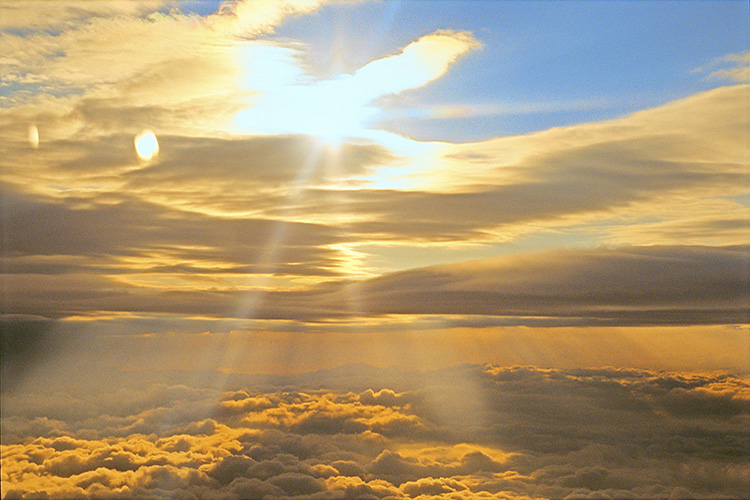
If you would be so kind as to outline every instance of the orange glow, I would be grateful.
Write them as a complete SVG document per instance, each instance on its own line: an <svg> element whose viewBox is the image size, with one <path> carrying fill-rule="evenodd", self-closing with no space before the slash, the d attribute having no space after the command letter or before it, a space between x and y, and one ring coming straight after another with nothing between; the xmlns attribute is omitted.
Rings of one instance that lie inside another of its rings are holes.
<svg viewBox="0 0 750 500"><path fill-rule="evenodd" d="M36 125L30 125L28 131L28 140L30 145L33 149L37 149L39 145L39 133L38 129Z"/></svg>

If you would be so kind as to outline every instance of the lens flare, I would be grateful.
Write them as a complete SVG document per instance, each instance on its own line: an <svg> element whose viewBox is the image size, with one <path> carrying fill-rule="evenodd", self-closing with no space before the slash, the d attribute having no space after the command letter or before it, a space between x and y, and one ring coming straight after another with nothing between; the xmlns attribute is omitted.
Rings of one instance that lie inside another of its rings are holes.
<svg viewBox="0 0 750 500"><path fill-rule="evenodd" d="M151 161L159 154L159 147L157 139L154 133L151 130L145 129L134 137L134 144L137 155L142 161Z"/></svg>
<svg viewBox="0 0 750 500"><path fill-rule="evenodd" d="M30 125L28 131L28 140L30 145L33 149L37 149L39 145L39 134L38 129L36 125Z"/></svg>

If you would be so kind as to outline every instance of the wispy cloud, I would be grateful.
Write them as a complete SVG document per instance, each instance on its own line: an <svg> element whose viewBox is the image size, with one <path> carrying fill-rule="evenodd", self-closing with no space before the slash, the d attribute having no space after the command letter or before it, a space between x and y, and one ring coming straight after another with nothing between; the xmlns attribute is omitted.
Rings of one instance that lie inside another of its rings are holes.
<svg viewBox="0 0 750 500"><path fill-rule="evenodd" d="M710 80L721 80L740 83L750 83L750 50L745 52L730 54L715 59L706 65L695 69L694 72L699 73L708 73L706 78Z"/></svg>

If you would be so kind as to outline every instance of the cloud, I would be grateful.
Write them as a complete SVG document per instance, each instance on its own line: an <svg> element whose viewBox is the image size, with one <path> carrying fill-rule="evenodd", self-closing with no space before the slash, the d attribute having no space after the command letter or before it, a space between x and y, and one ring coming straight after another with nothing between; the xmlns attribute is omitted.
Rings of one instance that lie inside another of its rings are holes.
<svg viewBox="0 0 750 500"><path fill-rule="evenodd" d="M461 314L530 317L577 318L585 323L600 320L612 320L621 324L741 323L746 317L747 248L741 247L633 247L631 248L559 251L544 254L503 257L410 270L379 277L357 285L362 310L374 314Z"/></svg>
<svg viewBox="0 0 750 500"><path fill-rule="evenodd" d="M422 86L442 76L456 59L469 51L478 49L481 45L470 33L444 30L427 35L406 46L401 53L374 61L355 72L353 80L357 81L356 85L365 88L368 95L376 97ZM383 78L383 75L398 75L398 78Z"/></svg>
<svg viewBox="0 0 750 500"><path fill-rule="evenodd" d="M192 136L214 136L237 131L234 117L242 111L238 122L242 131L321 134L321 126L347 127L359 124L369 113L365 105L381 95L427 84L444 74L457 57L478 45L469 34L444 31L427 35L407 46L402 53L365 65L363 77L345 75L335 80L318 83L303 73L301 61L305 54L300 47L263 39L286 17L313 11L324 2L316 0L276 2L228 2L221 5L217 13L202 17L180 11L180 3L132 2L125 6L21 4L3 7L11 21L0 40L2 76L0 85L13 91L1 98L5 108L13 108L12 126L20 120L39 124L41 141L85 136L90 139L106 133L136 133L138 128L152 128L157 134L180 133ZM400 81L396 87L372 88L370 65L375 65L379 81ZM350 129L346 135L359 135L359 130Z"/></svg>
<svg viewBox="0 0 750 500"><path fill-rule="evenodd" d="M750 83L750 50L745 52L728 54L715 59L704 66L696 69L692 72L701 73L709 72L706 80L727 80L731 82L742 83Z"/></svg>
<svg viewBox="0 0 750 500"><path fill-rule="evenodd" d="M750 68L747 65L743 66L719 70L712 72L709 76L710 79L725 80L741 83L746 83L750 82Z"/></svg>
<svg viewBox="0 0 750 500"><path fill-rule="evenodd" d="M426 86L458 68L457 61L482 45L467 31L434 31L335 79L318 80L304 70L310 48L266 36L291 15L312 12L322 2L223 2L212 16L190 14L185 4L152 2L10 3L0 5L0 155L3 159L2 476L2 498L387 498L741 497L750 487L745 459L750 393L747 379L727 373L661 372L640 369L451 365L494 356L570 366L609 357L687 365L684 344L708 347L729 328L698 329L700 325L740 325L747 322L747 141L747 85L723 87L608 122L585 124L470 144L422 143L367 129L383 98ZM743 330L736 330L720 352L690 353L700 364L742 366ZM157 134L161 154L147 165L136 160L132 136L146 127ZM734 54L705 70L717 78L737 78L748 54ZM387 261L388 246L420 250L427 260ZM381 362L388 369L356 365L310 373L305 370L341 360ZM565 233L583 237L567 250L554 236ZM527 236L538 252L509 254ZM622 326L689 325L686 329L616 329ZM479 249L480 260L456 254L466 247ZM235 370L282 373L276 376L238 374ZM29 144L29 127L38 130L39 144ZM535 335L551 325L567 333Z"/></svg>
<svg viewBox="0 0 750 500"><path fill-rule="evenodd" d="M30 29L51 28L74 25L95 18L105 18L126 15L136 16L155 11L166 4L162 1L145 1L121 3L117 2L102 3L85 1L58 3L51 4L41 1L26 1L5 4L0 7L1 17L0 29Z"/></svg>
<svg viewBox="0 0 750 500"><path fill-rule="evenodd" d="M555 370L528 366L504 367L487 365L455 367L442 371L421 372L417 383L412 372L393 372L389 389L357 391L361 382L347 382L344 368L317 375L303 374L269 385L268 392L251 390L261 382L257 376L239 376L226 391L203 390L182 385L141 386L135 379L123 380L121 394L81 392L79 401L101 416L82 422L74 411L63 417L64 429L56 436L44 436L39 427L16 434L13 427L24 421L28 425L39 411L23 407L30 393L3 399L2 498L32 497L43 492L52 498L89 497L156 498L162 496L229 498L251 495L289 498L308 495L325 497L361 497L532 498L597 497L630 498L682 496L740 498L749 484L743 452L747 444L745 426L750 390L747 380L725 373L666 372L611 368ZM480 430L468 429L456 420L432 421L434 432L393 435L378 434L368 422L364 429L346 430L346 422L364 422L360 416L385 410L385 405L361 402L380 394L390 406L427 423L434 417L434 407L423 395L425 385L448 395L460 389L467 374L478 382L480 403L491 416L488 426ZM302 429L284 419L244 418L288 411L292 406L303 412L310 408L324 407L340 419L341 433L313 427ZM256 404L235 407L235 414L215 414L212 426L202 426L202 432L187 434L182 430L201 423L199 412L188 414L178 409L204 399L225 403L252 399ZM126 404L140 400L139 406L130 406L119 424L106 418L111 409L123 410L114 397ZM36 396L60 410L66 399L48 392L35 392ZM359 375L377 384L378 371L360 366ZM325 389L302 392L316 376ZM140 430L133 430L126 422L142 421Z"/></svg>
<svg viewBox="0 0 750 500"><path fill-rule="evenodd" d="M481 143L483 162L493 162L509 141L548 141L535 157L493 169L513 175L479 191L446 192L373 189L331 190L287 187L298 180L314 185L366 176L392 161L394 156L378 145L346 145L336 158L321 149L316 156L313 140L300 136L253 138L238 140L162 136L163 152L159 162L144 168L133 168L132 138L122 135L90 142L66 141L52 142L55 152L35 150L34 154L49 155L36 170L47 183L40 194L25 194L28 166L20 159L8 168L8 180L17 181L2 188L10 204L5 223L13 237L7 247L13 258L10 272L101 272L102 259L117 259L116 265L135 274L145 267L149 272L236 273L251 269L276 230L283 235L283 250L271 256L274 272L303 275L340 272L348 259L339 245L354 245L359 241L434 243L456 241L487 243L521 228L576 224L599 217L618 211L636 221L647 215L658 220L603 229L618 244L644 239L648 243L744 243L741 229L744 212L740 202L725 199L739 193L745 176L738 154L739 122L720 123L713 115L742 116L728 111L747 90L740 86L711 92L673 105L607 124L546 132L536 137ZM721 193L725 202L691 202L697 211L687 216L676 214L672 203L694 198L699 190L708 198ZM688 150L683 145L683 130L707 143ZM652 136L654 127L675 131L672 138ZM233 152L221 162L210 161L220 150ZM559 143L575 138L581 145L559 149ZM271 221L303 218L317 224ZM243 214L242 218L215 217L215 213ZM681 161L669 159L695 153L694 159ZM136 266L125 263L135 255L142 261ZM65 187L52 191L48 185L59 182ZM88 283L108 280L90 277Z"/></svg>
<svg viewBox="0 0 750 500"><path fill-rule="evenodd" d="M481 45L469 32L437 31L335 79L317 80L303 70L307 47L264 37L289 15L313 11L321 2L224 2L216 14L203 17L181 12L177 3L2 4L0 146L3 163L3 210L2 427L2 497L111 498L364 497L740 497L747 489L748 380L724 373L677 373L615 368L561 369L469 365L422 373L416 367L452 364L471 341L454 336L480 329L500 356L571 365L587 357L570 346L626 351L618 356L672 361L679 356L656 338L646 347L632 338L666 335L663 330L601 330L603 339L587 344L580 329L563 342L506 334L508 327L690 325L672 335L701 346L712 345L695 326L747 324L747 84L722 87L623 118L468 144L420 143L386 134L364 134L381 97L422 87L448 74L459 59ZM412 372L354 367L273 378L210 370L304 371L350 354L354 358L412 366ZM162 152L149 165L136 161L132 135L147 127L156 131ZM741 366L741 330L712 355L711 364ZM735 54L706 70L721 78L738 76L748 54ZM393 246L422 252L426 260L407 258L397 265L386 258ZM74 356L49 359L64 338ZM248 109L264 120L232 123L236 115ZM469 246L484 258L454 257ZM39 145L28 144L31 125L39 131ZM540 251L509 255L527 243Z"/></svg>
<svg viewBox="0 0 750 500"><path fill-rule="evenodd" d="M413 498L421 496L436 497L441 495L463 490L467 490L466 486L457 481L442 478L438 479L428 478L430 479L423 478L418 480L405 483L400 488L407 496Z"/></svg>
<svg viewBox="0 0 750 500"><path fill-rule="evenodd" d="M264 289L288 290L275 296L275 311L260 316L292 318L296 313L290 302L310 308L309 297L329 294L325 286L306 288L312 275L324 280L338 274L361 276L387 271L387 247L429 248L429 262L409 260L398 268L447 260L447 247L474 246L484 254L504 252L502 245L530 234L553 239L554 230L586 235L584 241L617 245L744 245L741 228L745 213L741 200L747 180L743 144L747 116L734 112L746 98L747 85L721 88L620 119L465 145L438 145L426 158L410 156L398 148L365 141L346 143L336 151L307 136L235 136L201 119L229 116L246 103L190 80L202 75L179 79L197 87L181 89L163 75L194 66L192 44L204 38L143 58L109 78L88 75L110 90L41 98L37 103L12 106L2 113L7 163L3 191L12 204L3 223L14 236L6 260L9 273L41 274L38 297L45 287L60 285L132 296L138 286L152 289L156 282L178 286L147 310L187 311L213 285L218 293L207 296L202 313L233 309L234 291L255 286L242 279L249 274L275 274L286 279L263 283ZM97 50L87 37L114 37L101 46L103 51L131 26L171 40L171 29L180 31L180 37L235 37L238 18L258 8L258 33L270 29L263 21L314 7L277 7L254 3L233 5L205 19L173 12L144 19L134 16L94 17L89 25L72 24L59 41L47 33L37 33L41 45L65 41L59 66L77 76L76 50ZM468 33L436 32L411 43L401 53L373 61L349 77L364 81L381 66L419 68L423 58L428 70L408 85L425 84L443 75L457 58L478 46ZM147 166L136 163L131 136L152 120L162 149L158 160ZM210 74L230 78L216 64L237 66L237 53L203 54ZM417 188L384 189L377 182L396 170L413 181ZM39 120L40 148L28 148L28 124ZM300 51L250 39L242 43L281 50ZM138 300L123 299L117 310L134 311ZM335 304L322 314L316 305L309 316L335 315ZM14 51L35 44L19 35ZM41 315L38 303L15 311ZM674 210L689 198L695 211ZM32 296L31 278L17 287ZM241 90L222 80L215 89ZM148 100L163 95L165 86L173 90L166 99ZM187 303L169 308L162 304L182 300ZM41 49L41 67L49 55Z"/></svg>
<svg viewBox="0 0 750 500"><path fill-rule="evenodd" d="M322 2L301 0L277 2L235 2L223 4L218 13L202 17L181 12L179 8L192 6L178 3L131 2L121 5L97 5L86 2L77 4L17 3L3 8L10 22L0 39L0 51L7 55L0 60L3 73L0 85L12 91L2 101L6 108L13 108L14 118L40 123L40 141L86 136L90 138L113 131L131 133L136 128L152 127L158 135L165 130L204 134L208 131L224 130L238 108L238 102L244 102L252 92L241 86L242 72L237 47L243 43L252 45L259 36L269 33L286 16L313 10ZM23 24L21 32L13 31Z"/></svg>
<svg viewBox="0 0 750 500"><path fill-rule="evenodd" d="M59 201L14 192L13 188L5 187L5 198L14 202L4 222L4 227L12 236L5 244L6 258L26 256L50 256L49 260L37 259L40 264L54 265L55 259L51 256L70 256L69 260L59 259L59 264L88 269L97 259L118 258L125 267L131 267L124 262L127 258L161 253L161 249L173 254L175 261L168 258L144 267L174 265L183 266L189 261L197 263L202 261L216 271L227 270L217 266L232 263L241 267L257 265L262 261L260 255L270 242L275 231L284 232L284 240L279 242L277 260L273 264L280 264L285 260L284 253L289 252L290 264L299 264L322 257L327 253L325 246L339 241L335 229L319 225L252 218L235 218L217 219L205 214L170 209L144 202L126 195L120 195L115 198L97 200ZM79 257L91 258L85 264ZM71 232L69 228L79 228L78 232ZM27 257L27 263L35 260ZM303 251L301 246L310 246Z"/></svg>
<svg viewBox="0 0 750 500"><path fill-rule="evenodd" d="M369 170L392 160L391 154L384 148L373 144L363 145L345 145L336 153L320 147L312 138L305 136L271 136L232 140L183 138L177 137L160 137L164 149L169 151L168 156L152 166L128 173L131 186L136 188L163 184L191 186L200 181L220 183L226 187L238 183L246 190L272 183L277 186L281 183L305 182L311 185L365 175ZM215 161L217 157L223 158L220 162Z"/></svg>
<svg viewBox="0 0 750 500"><path fill-rule="evenodd" d="M612 121L554 129L525 136L493 139L485 142L446 146L441 157L431 166L411 174L406 185L414 188L366 190L353 197L350 206L359 213L374 215L352 229L386 240L446 241L454 239L488 241L526 229L557 228L598 221L598 232L622 218L632 223L648 218L672 221L697 217L701 214L674 214L674 204L693 203L697 200L741 195L747 182L745 163L741 153L748 116L738 110L747 97L747 85L720 88L657 108ZM735 205L728 213L741 218L741 206ZM723 229L717 220L716 231Z"/></svg>
<svg viewBox="0 0 750 500"><path fill-rule="evenodd" d="M239 113L235 119L240 130L264 133L301 133L313 135L338 143L343 137L369 136L365 131L378 113L371 103L379 97L423 86L444 75L457 58L471 50L479 47L479 43L468 33L447 31L439 31L423 37L409 44L398 54L385 57L369 62L351 75L340 75L333 79L316 81L302 74L293 60L294 55L301 56L297 50L272 46L253 46L242 51L250 66L262 65L265 74L260 78L251 71L245 79L245 85L261 92L254 100L253 106Z"/></svg>
<svg viewBox="0 0 750 500"><path fill-rule="evenodd" d="M570 324L741 324L746 318L747 249L743 247L658 246L584 249L502 257L409 270L355 282L338 281L288 290L265 290L253 313L254 318L318 319L351 316L346 304L355 290L360 315L478 315L512 317L531 323L550 318L564 319ZM150 207L130 201L94 209L62 210L55 205L15 205L19 214L6 250L12 253L88 255L102 260L102 271L110 260L134 258L144 261L144 272L169 273L172 268L154 256L163 251L183 275L184 289L166 288L166 283L151 285L135 293L127 274L89 274L84 266L74 273L63 260L60 272L45 271L43 265L55 266L55 260L28 263L6 288L8 313L62 316L89 311L176 312L228 317L245 313L237 307L258 291L251 285L236 287L207 279L213 273L257 273L329 275L336 264L336 250L325 248L338 240L334 229L312 224L284 224L254 219L213 220L196 214L162 212L146 228L140 224ZM275 228L286 231L271 262L262 260ZM134 284L140 279L138 270L123 268L120 273L134 273ZM69 232L68 227L88 227L87 232ZM229 239L235 246L222 246ZM186 267L183 259L192 260Z"/></svg>
<svg viewBox="0 0 750 500"><path fill-rule="evenodd" d="M287 496L295 496L310 495L326 490L324 483L320 480L307 475L291 472L280 474L270 479L270 483L281 488Z"/></svg>
<svg viewBox="0 0 750 500"><path fill-rule="evenodd" d="M323 2L306 0L276 2L252 2L238 1L224 3L217 13L202 18L181 12L179 3L155 2L129 2L121 4L94 4L87 2L71 2L50 5L44 2L21 2L3 6L6 37L3 42L11 55L26 55L27 59L14 61L17 70L43 70L44 77L67 84L90 83L126 84L128 77L152 78L161 67L161 78L167 78L170 71L181 68L179 64L197 59L211 63L210 58L221 58L229 54L220 47L222 41L227 45L237 36L251 38L270 31L287 16L313 10ZM204 78L207 72L192 72L193 81ZM16 34L8 29L27 29L30 33ZM105 57L117 53L116 65ZM172 80L178 83L184 78ZM131 43L121 44L126 39Z"/></svg>
<svg viewBox="0 0 750 500"><path fill-rule="evenodd" d="M217 15L209 19L220 29L227 23L233 30L234 35L249 36L272 30L286 17L291 15L309 12L314 10L324 3L322 0L284 0L277 2L251 2L240 0L230 0L222 3Z"/></svg>

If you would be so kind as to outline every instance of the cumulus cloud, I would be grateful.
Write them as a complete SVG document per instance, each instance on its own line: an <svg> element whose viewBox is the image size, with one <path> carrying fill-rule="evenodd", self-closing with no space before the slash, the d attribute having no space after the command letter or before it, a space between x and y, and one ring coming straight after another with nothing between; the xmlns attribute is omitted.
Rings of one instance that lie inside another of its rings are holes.
<svg viewBox="0 0 750 500"><path fill-rule="evenodd" d="M332 370L318 380L329 388L310 393L295 389L307 386L310 373L267 385L268 392L252 391L261 379L249 375L235 379L233 388L221 390L162 385L147 391L166 391L176 397L143 398L139 386L118 394L80 395L78 401L107 416L115 408L124 416L120 423L103 418L81 422L75 413L60 416L57 434L30 431L35 409L22 399L3 399L13 418L3 420L3 498L30 498L43 492L53 498L196 496L213 498L280 497L362 498L473 497L607 497L620 498L741 496L749 484L743 454L748 438L745 425L750 406L750 389L746 380L724 373L683 373L611 368L560 370L486 365L420 373L421 384L406 372L392 373L390 388L346 381L344 371ZM477 381L484 410L492 416L485 429L468 429L458 422L433 420L434 408L424 392L425 383L446 394L455 391L468 373ZM385 432L371 416L389 410L425 423L431 430L427 434ZM323 409L337 419L337 429L325 425L297 426L301 416ZM204 421L198 412L185 413L178 409L187 401L213 401L219 411ZM374 383L378 372L361 366L360 374ZM155 417L158 412L171 413L172 428L162 425L169 419ZM62 409L49 393L36 396ZM129 412L112 402L114 396L130 408ZM141 421L136 431L127 422Z"/></svg>

